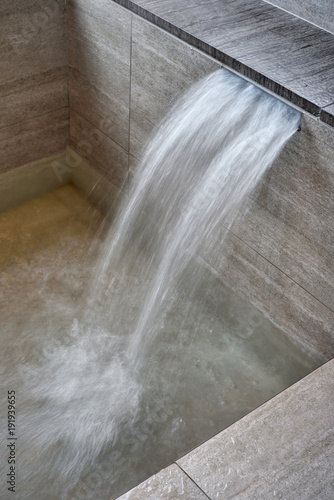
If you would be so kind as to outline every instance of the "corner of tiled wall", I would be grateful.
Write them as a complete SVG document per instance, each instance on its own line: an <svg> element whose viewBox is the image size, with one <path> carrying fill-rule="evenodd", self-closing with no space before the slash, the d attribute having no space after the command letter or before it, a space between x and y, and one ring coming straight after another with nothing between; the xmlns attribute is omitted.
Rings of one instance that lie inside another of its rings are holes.
<svg viewBox="0 0 334 500"><path fill-rule="evenodd" d="M332 223L333 201L327 188L333 181L333 132L314 118L305 115L301 132L295 135L264 179L245 215L234 227L223 251L220 245L209 259L210 263L234 289L246 296L274 321L310 349L329 359L334 353L333 274L333 264L329 257L333 239L327 229ZM69 0L68 5L69 85L71 116L71 146L114 184L120 187L126 180L131 162L138 160L152 131L181 94L193 83L205 75L221 67L219 63L113 2L101 0L97 11L89 0Z"/></svg>
<svg viewBox="0 0 334 500"><path fill-rule="evenodd" d="M68 145L117 187L123 187L129 177L129 165L138 160L150 134L180 94L201 77L219 68L220 64L181 41L109 0L99 0L98 7L89 0L67 0L65 9L65 0L46 0L42 5L36 0L2 0L0 7L3 28L0 37L2 49L3 69L0 76L0 102L2 113L0 118L1 172L64 150ZM332 220L334 212L332 190L334 171L333 130L305 114L301 132L295 135L266 176L244 218L236 224L223 252L218 248L209 261L233 287L246 296L273 320L309 347L329 359L334 353L333 261L331 255L333 247ZM70 127L68 116L68 105L70 109ZM66 21L68 46L66 48Z"/></svg>
<svg viewBox="0 0 334 500"><path fill-rule="evenodd" d="M100 1L98 7L88 0L69 0L67 6L68 26L69 89L70 111L70 145L74 150L117 187L122 187L127 180L128 172L130 76L131 26L131 13L107 0Z"/></svg>
<svg viewBox="0 0 334 500"><path fill-rule="evenodd" d="M117 4L108 0L100 0L98 9L87 0L68 0L68 15L69 94L70 104L70 146L103 175L120 188L126 182L132 167L138 160L152 131L175 101L194 81L222 66L216 62L135 15Z"/></svg>

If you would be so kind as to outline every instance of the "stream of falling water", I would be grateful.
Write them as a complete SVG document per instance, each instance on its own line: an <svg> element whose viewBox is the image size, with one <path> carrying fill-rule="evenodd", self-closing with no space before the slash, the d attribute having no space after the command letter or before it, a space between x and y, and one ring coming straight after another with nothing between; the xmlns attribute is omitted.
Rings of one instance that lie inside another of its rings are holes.
<svg viewBox="0 0 334 500"><path fill-rule="evenodd" d="M299 127L300 113L226 70L219 70L192 87L175 105L151 140L136 172L129 195L123 203L109 234L98 249L99 259L89 263L93 271L85 277L85 286L78 301L70 303L66 294L50 299L44 297L43 315L31 309L24 327L24 342L42 345L43 357L22 364L18 358L15 370L4 370L5 387L19 387L18 499L108 499L113 498L242 416L313 369L315 364L275 326L227 289L217 274L206 263L213 251L223 252L224 236L245 201L287 141ZM85 260L71 263L79 274L93 256L89 255ZM31 264L29 272L38 274L40 262L34 272Z"/></svg>
<svg viewBox="0 0 334 500"><path fill-rule="evenodd" d="M165 301L177 280L195 257L208 255L218 244L223 245L222 226L227 230L231 225L247 195L252 192L266 170L272 163L285 143L298 128L300 121L300 113L242 79L221 69L193 87L177 104L161 126L149 145L137 173L128 202L124 204L115 231L108 242L95 285L93 296L95 300L108 284L102 282L109 276L108 269L118 267L126 276L129 258L134 246L142 245L150 257L144 275L152 277L127 353L131 365L138 368L146 361L145 352L159 331L156 327L156 320L165 307ZM199 278L193 269L193 275L188 280L190 291Z"/></svg>

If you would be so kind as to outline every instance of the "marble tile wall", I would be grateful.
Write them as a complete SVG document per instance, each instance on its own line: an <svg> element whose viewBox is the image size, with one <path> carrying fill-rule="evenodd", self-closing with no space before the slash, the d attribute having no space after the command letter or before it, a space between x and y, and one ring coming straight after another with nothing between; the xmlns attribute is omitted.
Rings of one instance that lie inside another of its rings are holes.
<svg viewBox="0 0 334 500"><path fill-rule="evenodd" d="M134 15L125 9L108 0L100 0L94 5L87 0L70 0L68 6L69 82L71 147L119 187L123 186L131 173L131 169L134 164L133 158L138 159L150 134L184 90L201 77L222 66L201 53ZM94 129L99 135L102 146L94 147L94 140L88 138L94 136ZM84 134L86 147L80 142Z"/></svg>
<svg viewBox="0 0 334 500"><path fill-rule="evenodd" d="M245 295L276 322L302 342L328 359L334 355L333 250L333 203L334 166L333 130L312 117L304 115L302 131L295 135L259 187L243 216L232 229L224 251L219 246L207 259L238 292ZM93 4L88 0L68 0L67 5L68 69L70 108L70 146L118 188L123 188L131 175L148 137L180 95L201 77L221 67L219 63L190 46L109 0L99 0ZM67 59L65 29L65 0L47 0L42 7L34 0L23 2L6 0L1 3L0 13L4 21L0 41L4 48L3 67L0 77L0 102L2 109L0 120L1 172L65 149L68 143Z"/></svg>
<svg viewBox="0 0 334 500"><path fill-rule="evenodd" d="M149 136L178 98L194 83L206 75L220 68L221 64L204 55L189 45L171 36L167 33L138 17L133 16L132 39L131 103L130 140L130 152L138 159Z"/></svg>
<svg viewBox="0 0 334 500"><path fill-rule="evenodd" d="M0 172L5 172L13 168L63 150L68 146L69 132L67 75L66 26L65 0L46 0L42 2L35 0L2 0L0 7L1 27L0 36L1 58L0 85L0 106L1 110L0 123Z"/></svg>
<svg viewBox="0 0 334 500"><path fill-rule="evenodd" d="M224 250L219 246L206 259L234 289L247 297L281 327L292 333L294 337L326 360L334 355L334 269L332 257L334 247L333 228L334 131L311 116L304 115L301 132L296 133L255 193L244 214L233 227ZM136 164L151 133L177 99L192 83L222 66L218 62L113 2L100 0L92 7L90 0L71 0L68 5L69 77L71 146L114 184L121 188L133 174Z"/></svg>
<svg viewBox="0 0 334 500"><path fill-rule="evenodd" d="M108 0L99 0L93 3L88 0L69 0L68 5L68 46L69 68L70 130L70 146L118 187L122 187L127 179L128 173L130 78L131 32L131 20L132 16L129 12Z"/></svg>
<svg viewBox="0 0 334 500"><path fill-rule="evenodd" d="M334 356L334 266L333 262L334 244L334 131L311 117L303 115L302 130L295 134L264 178L246 208L232 228L224 252L218 246L209 257L209 261L239 293L244 294L279 325L290 332L310 349L323 354L326 361Z"/></svg>
<svg viewBox="0 0 334 500"><path fill-rule="evenodd" d="M330 108L334 101L334 91L333 87L334 69L332 62L334 53L334 36L328 32L262 0L187 0L186 4L177 0L113 0L139 16L149 21L175 36L218 60L233 70L297 106L306 112L322 118L326 113L326 122L334 126L334 117ZM330 1L322 0L312 0L312 4L323 3L329 5ZM326 19L330 19L331 7L326 13ZM310 4L310 0L303 0L300 4Z"/></svg>

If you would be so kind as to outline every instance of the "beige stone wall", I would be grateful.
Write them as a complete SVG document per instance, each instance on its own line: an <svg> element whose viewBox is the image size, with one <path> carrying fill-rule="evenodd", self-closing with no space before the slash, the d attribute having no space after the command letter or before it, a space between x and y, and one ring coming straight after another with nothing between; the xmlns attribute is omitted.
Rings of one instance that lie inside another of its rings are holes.
<svg viewBox="0 0 334 500"><path fill-rule="evenodd" d="M334 131L312 117L304 116L301 132L296 133L266 177L248 205L246 211L234 226L224 247L220 245L206 259L233 288L248 298L275 322L308 347L328 359L334 355L334 269L333 262L334 238L333 233L334 195ZM140 154L149 135L175 101L193 82L221 66L217 63L186 44L108 0L100 0L98 9L94 8L89 0L71 0L69 11L70 100L71 108L71 143L75 150L119 186L126 181L132 163Z"/></svg>
<svg viewBox="0 0 334 500"><path fill-rule="evenodd" d="M0 33L1 61L0 82L0 172L4 172L16 167L63 150L68 145L69 137L66 38L65 0L1 0L0 7L1 28Z"/></svg>
<svg viewBox="0 0 334 500"><path fill-rule="evenodd" d="M97 9L90 0L69 0L68 6L69 75L70 123L71 147L87 160L117 186L121 187L126 183L131 167L139 157L149 135L175 101L192 83L221 66L216 62L109 0L99 0Z"/></svg>
<svg viewBox="0 0 334 500"><path fill-rule="evenodd" d="M280 326L306 345L328 359L334 355L333 249L334 179L334 131L310 116L304 116L301 132L296 133L254 194L243 215L233 227L225 246L219 245L206 259L233 288L248 298ZM69 0L67 4L70 117L70 146L117 187L125 186L132 167L139 158L147 138L179 96L195 81L220 67L218 63L186 44L108 0L101 0L94 5L88 0ZM65 149L68 141L67 61L64 0L47 0L42 6L33 0L10 2L6 0L0 6L3 28L1 34L3 69L0 75L1 126L0 133L1 154L0 171L4 171Z"/></svg>
<svg viewBox="0 0 334 500"><path fill-rule="evenodd" d="M334 233L334 131L313 118L304 115L302 123L302 130L294 135L266 175L262 184L258 188L230 232L227 243L227 254L219 246L210 258L210 263L221 272L232 287L247 297L280 326L314 351L323 354L326 360L334 356Z"/></svg>

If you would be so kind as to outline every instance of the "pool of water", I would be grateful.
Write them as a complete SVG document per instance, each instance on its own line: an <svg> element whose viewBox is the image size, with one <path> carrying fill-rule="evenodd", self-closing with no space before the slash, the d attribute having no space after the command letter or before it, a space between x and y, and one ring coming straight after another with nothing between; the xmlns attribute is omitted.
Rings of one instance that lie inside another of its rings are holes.
<svg viewBox="0 0 334 500"><path fill-rule="evenodd" d="M107 280L110 285L98 303L93 303L89 292L93 284L97 260L111 223L73 185L68 184L50 193L0 213L0 261L1 373L3 398L7 400L7 390L15 390L17 405L17 489L20 498L76 499L88 498L105 500L115 498L170 463L312 371L319 363L245 300L235 295L203 260L193 259L178 279L161 316L157 320L161 332L148 348L146 360L139 373L130 371L125 349L140 311L141 298L152 279L143 272L148 257L142 249L133 249L133 266L127 266L128 274L118 269L111 269ZM195 289L188 286L187 277L195 268L199 278ZM118 314L107 306L117 298ZM9 465L3 462L3 478ZM92 319L83 326L82 317Z"/></svg>

